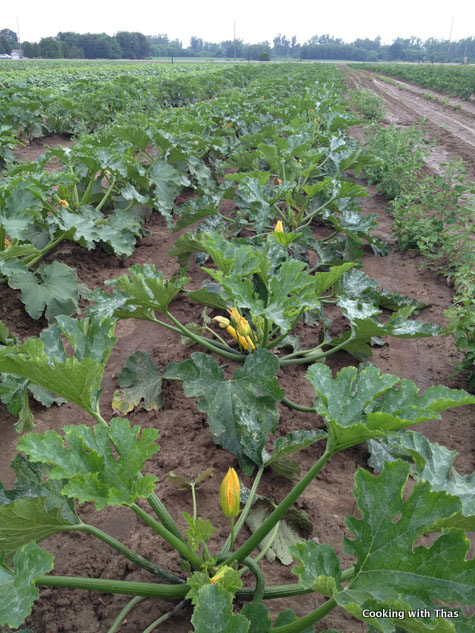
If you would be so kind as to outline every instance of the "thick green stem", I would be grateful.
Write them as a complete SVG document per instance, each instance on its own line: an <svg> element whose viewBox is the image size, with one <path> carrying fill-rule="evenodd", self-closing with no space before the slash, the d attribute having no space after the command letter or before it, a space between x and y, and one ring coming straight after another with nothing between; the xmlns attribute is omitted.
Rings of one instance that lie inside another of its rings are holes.
<svg viewBox="0 0 475 633"><path fill-rule="evenodd" d="M265 348L267 347L269 332L270 327L269 322L267 318L264 318L264 333L262 341L262 347Z"/></svg>
<svg viewBox="0 0 475 633"><path fill-rule="evenodd" d="M301 308L292 323L288 331L284 334L282 334L276 339L266 346L266 348L270 350L280 343L287 335L290 331L291 332L299 320L301 316L304 311L304 308Z"/></svg>
<svg viewBox="0 0 475 633"><path fill-rule="evenodd" d="M5 242L6 234L4 226L1 223L0 225L0 252L4 250L5 250Z"/></svg>
<svg viewBox="0 0 475 633"><path fill-rule="evenodd" d="M95 181L95 174L93 174L83 195L80 201L78 206L81 206L89 203L89 198L93 188Z"/></svg>
<svg viewBox="0 0 475 633"><path fill-rule="evenodd" d="M255 495L263 473L265 467L261 466L257 473L250 491L248 499L236 523L235 528L235 532L234 536L237 537L244 524L244 522L248 515L253 503ZM231 536L229 535L222 549L221 554L225 554L230 551L231 540Z"/></svg>
<svg viewBox="0 0 475 633"><path fill-rule="evenodd" d="M297 232L303 228L309 225L315 216L316 215L332 202L336 199L332 198L329 200L307 216L306 222L298 227L296 227L295 232Z"/></svg>
<svg viewBox="0 0 475 633"><path fill-rule="evenodd" d="M186 584L164 584L140 582L78 577L43 575L34 580L36 585L45 586L60 587L93 591L104 593L150 597L156 597L166 599L178 599L183 598L190 589Z"/></svg>
<svg viewBox="0 0 475 633"><path fill-rule="evenodd" d="M254 575L256 579L256 583L253 601L256 604L263 601L265 586L265 581L264 576L262 571L259 567L256 561L250 558L245 558L242 562Z"/></svg>
<svg viewBox="0 0 475 633"><path fill-rule="evenodd" d="M156 494L152 493L147 499L149 504L161 522L165 527L167 529L179 539L184 542L184 539L178 527L166 508L165 506Z"/></svg>
<svg viewBox="0 0 475 633"><path fill-rule="evenodd" d="M281 366L293 364L301 364L317 362L335 353L342 348L351 340L357 340L355 339L347 339L324 353L320 354L313 355L309 354L302 358L288 359L281 359L280 364Z"/></svg>
<svg viewBox="0 0 475 633"><path fill-rule="evenodd" d="M145 558L138 554L121 543L108 534L96 527L88 524L84 524L77 526L78 530L86 532L98 538L136 564L142 567L155 576L157 576L170 583L175 584L179 584L184 582L182 579L167 571Z"/></svg>
<svg viewBox="0 0 475 633"><path fill-rule="evenodd" d="M35 265L38 261L58 244L65 238L68 232L66 231L62 233L56 238L52 241L45 247L37 253L28 257L24 258L23 263L26 264L28 269Z"/></svg>
<svg viewBox="0 0 475 633"><path fill-rule="evenodd" d="M151 633L158 626L166 621L171 617L184 606L187 601L185 599L179 603L170 611L166 613L161 616L146 628L142 633Z"/></svg>
<svg viewBox="0 0 475 633"><path fill-rule="evenodd" d="M199 569L203 563L203 561L201 557L188 547L189 546L158 522L149 515L136 504L133 504L131 507L134 512L150 527L166 541L194 566Z"/></svg>
<svg viewBox="0 0 475 633"><path fill-rule="evenodd" d="M281 519L316 476L333 453L328 447L325 452L308 472L269 516L249 539L237 550L228 557L223 564L230 565L235 561L241 561L250 554Z"/></svg>
<svg viewBox="0 0 475 633"><path fill-rule="evenodd" d="M115 633L119 627L122 622L130 611L139 603L145 599L143 596L136 596L130 600L120 612L110 628L109 629L108 633Z"/></svg>
<svg viewBox="0 0 475 633"><path fill-rule="evenodd" d="M297 619L290 624L270 629L270 633L301 633L309 627L322 619L337 606L336 601L332 598L317 609L305 616Z"/></svg>
<svg viewBox="0 0 475 633"><path fill-rule="evenodd" d="M115 176L114 176L110 185L108 189L103 198L97 206L95 211L100 211L105 204L109 198L112 192L116 180Z"/></svg>
<svg viewBox="0 0 475 633"><path fill-rule="evenodd" d="M284 397L281 402L287 406L298 411L305 412L315 412L315 408L302 406L285 397Z"/></svg>

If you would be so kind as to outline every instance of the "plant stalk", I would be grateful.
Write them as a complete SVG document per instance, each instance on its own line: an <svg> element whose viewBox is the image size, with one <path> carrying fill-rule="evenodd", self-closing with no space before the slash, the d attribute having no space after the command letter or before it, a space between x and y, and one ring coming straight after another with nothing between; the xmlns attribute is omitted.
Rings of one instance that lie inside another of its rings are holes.
<svg viewBox="0 0 475 633"><path fill-rule="evenodd" d="M124 545L108 534L96 527L88 524L82 524L77 526L77 530L86 532L98 538L111 547L115 549L131 561L145 569L155 576L157 576L172 584L179 584L184 582L183 580L138 554Z"/></svg>
<svg viewBox="0 0 475 633"><path fill-rule="evenodd" d="M333 451L328 449L328 443L327 448L324 453L307 473L278 506L268 517L248 540L237 550L226 559L223 564L230 565L235 561L240 562L250 554L273 528L282 518L305 489L309 485L332 455Z"/></svg>
<svg viewBox="0 0 475 633"><path fill-rule="evenodd" d="M194 566L199 569L203 563L202 558L197 554L183 541L150 516L136 504L129 507L150 527L166 541Z"/></svg>
<svg viewBox="0 0 475 633"><path fill-rule="evenodd" d="M271 628L269 633L302 633L309 627L322 619L337 606L336 601L332 598L317 609L305 616L300 618L289 624L282 626Z"/></svg>

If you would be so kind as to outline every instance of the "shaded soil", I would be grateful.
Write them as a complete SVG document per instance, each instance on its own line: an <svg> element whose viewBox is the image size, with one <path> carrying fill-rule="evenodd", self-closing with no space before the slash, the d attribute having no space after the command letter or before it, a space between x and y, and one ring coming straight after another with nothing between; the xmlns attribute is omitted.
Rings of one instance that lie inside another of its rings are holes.
<svg viewBox="0 0 475 633"><path fill-rule="evenodd" d="M191 511L190 495L171 486L166 476L169 471L192 478L208 467L214 467L215 475L197 490L198 514L211 520L216 529L212 548L218 550L227 535L227 522L221 515L218 498L219 483L229 466L236 466L236 458L214 445L206 423L206 416L198 411L195 399L185 398L180 384L169 382L165 384L165 404L159 411L136 411L128 416L133 424L159 429L161 450L148 461L147 471L160 477L157 492L180 526L184 527L181 511ZM429 305L418 318L446 326L444 312L451 304L451 291L444 281L421 267L422 259L411 254L397 252L384 199L371 187L371 196L363 201L363 213L377 213L380 220L378 234L390 243L390 254L384 258L374 255L368 248L364 260L364 270L385 288L418 298ZM344 525L345 514L355 514L356 506L352 494L355 467L366 467L367 449L362 445L336 455L301 497L298 505L315 525L313 538L333 546L342 555L342 538L349 535ZM128 597L44 587L27 623L35 633L106 633ZM458 356L452 337L439 336L431 339L391 340L389 345L375 348L372 361L385 372L413 380L423 390L434 383L463 388L462 380L452 377L452 363ZM120 275L131 264L154 263L167 277L178 270L178 264L167 255L177 235L171 235L157 214L147 223L151 235L141 240L132 256L123 262L98 250L90 253L75 245L64 245L51 256L77 268L79 278L91 288L102 287L103 281ZM42 543L55 557L55 574L150 581L152 577L91 536L76 533L55 535ZM196 348L184 348L176 335L149 323L130 320L119 322L116 331L118 339L107 366L101 403L104 418L112 418L111 400L118 376L128 356L138 349L150 354L159 369L169 363L187 358ZM180 564L169 547L139 521L129 509L108 508L98 514L90 503L79 507L82 520L92 523L150 559L180 575ZM473 411L465 407L445 414L442 420L417 426L431 439L460 452L455 466L463 475L473 470L474 443L472 431ZM47 323L33 321L24 313L17 291L1 287L2 300L0 317L11 330L21 338L38 333ZM38 433L61 428L67 424L92 423L86 414L72 404L47 409L33 405ZM138 633L172 607L172 603L148 599L131 612L119 630L123 633ZM313 390L305 378L306 368L295 365L278 376L289 398L309 406L314 396ZM7 485L13 484L14 476L8 465L13 457L18 436L13 429L14 419L0 406L3 461L0 465L0 479ZM277 435L284 435L292 430L320 428L324 425L318 415L301 413L279 406L281 415ZM367 627L337 608L316 628L318 632L333 626L343 633L363 633ZM288 606L301 616L317 607L320 599L311 596L266 602L274 614ZM274 474L266 472L258 491L279 502L290 489L292 484ZM268 585L295 581L290 567L264 562L263 567ZM201 309L180 298L172 304L172 313L185 322L199 319ZM164 630L182 633L190 631L190 610L186 608L165 625ZM298 454L303 472L311 466L323 450L318 444ZM334 371L355 362L346 353L337 353L328 362ZM195 286L201 282L203 274L194 264L189 272ZM253 585L252 577L245 576L245 585ZM345 568L353 561L343 555ZM237 543L248 535L244 529Z"/></svg>
<svg viewBox="0 0 475 633"><path fill-rule="evenodd" d="M41 155L45 153L48 148L56 148L57 146L72 147L75 142L68 136L55 134L36 139L22 147L18 147L13 150L13 153L18 161L28 163L37 160ZM45 168L49 171L54 171L62 167L62 164L58 161L51 159Z"/></svg>

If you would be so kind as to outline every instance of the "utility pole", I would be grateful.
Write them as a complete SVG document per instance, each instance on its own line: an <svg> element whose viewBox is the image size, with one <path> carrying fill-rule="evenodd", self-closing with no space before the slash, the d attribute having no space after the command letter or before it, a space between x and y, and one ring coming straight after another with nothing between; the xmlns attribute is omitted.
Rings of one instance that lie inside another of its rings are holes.
<svg viewBox="0 0 475 633"><path fill-rule="evenodd" d="M453 27L454 20L454 16L452 16L450 29L449 36L449 41L447 53L447 57L446 62L450 61L449 60L451 44L452 31Z"/></svg>
<svg viewBox="0 0 475 633"><path fill-rule="evenodd" d="M18 15L16 19L17 23L17 28L18 46L20 50L21 48L21 44L20 33L19 22Z"/></svg>
<svg viewBox="0 0 475 633"><path fill-rule="evenodd" d="M236 21L234 21L234 29L233 42L234 58L234 62L236 62Z"/></svg>

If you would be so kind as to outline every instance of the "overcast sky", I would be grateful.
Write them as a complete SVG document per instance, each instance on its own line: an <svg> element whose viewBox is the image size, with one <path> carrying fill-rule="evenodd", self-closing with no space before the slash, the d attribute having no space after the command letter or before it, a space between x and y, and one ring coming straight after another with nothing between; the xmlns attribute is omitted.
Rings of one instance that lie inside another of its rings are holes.
<svg viewBox="0 0 475 633"><path fill-rule="evenodd" d="M233 23L236 22L236 37L250 43L273 39L278 33L296 37L301 44L315 34L328 34L350 41L359 38L381 36L383 43L391 43L397 37L408 37L415 35L422 38L448 39L453 18L452 40L475 35L475 2L468 0L399 0L392 2L381 0L286 0L152 0L83 0L73 3L66 0L1 0L0 27L17 31L17 18L22 41L39 41L42 37L55 36L59 31L92 32L105 32L110 35L122 30L138 31L147 35L165 33L172 39L179 38L187 46L192 35L214 42L233 38Z"/></svg>

